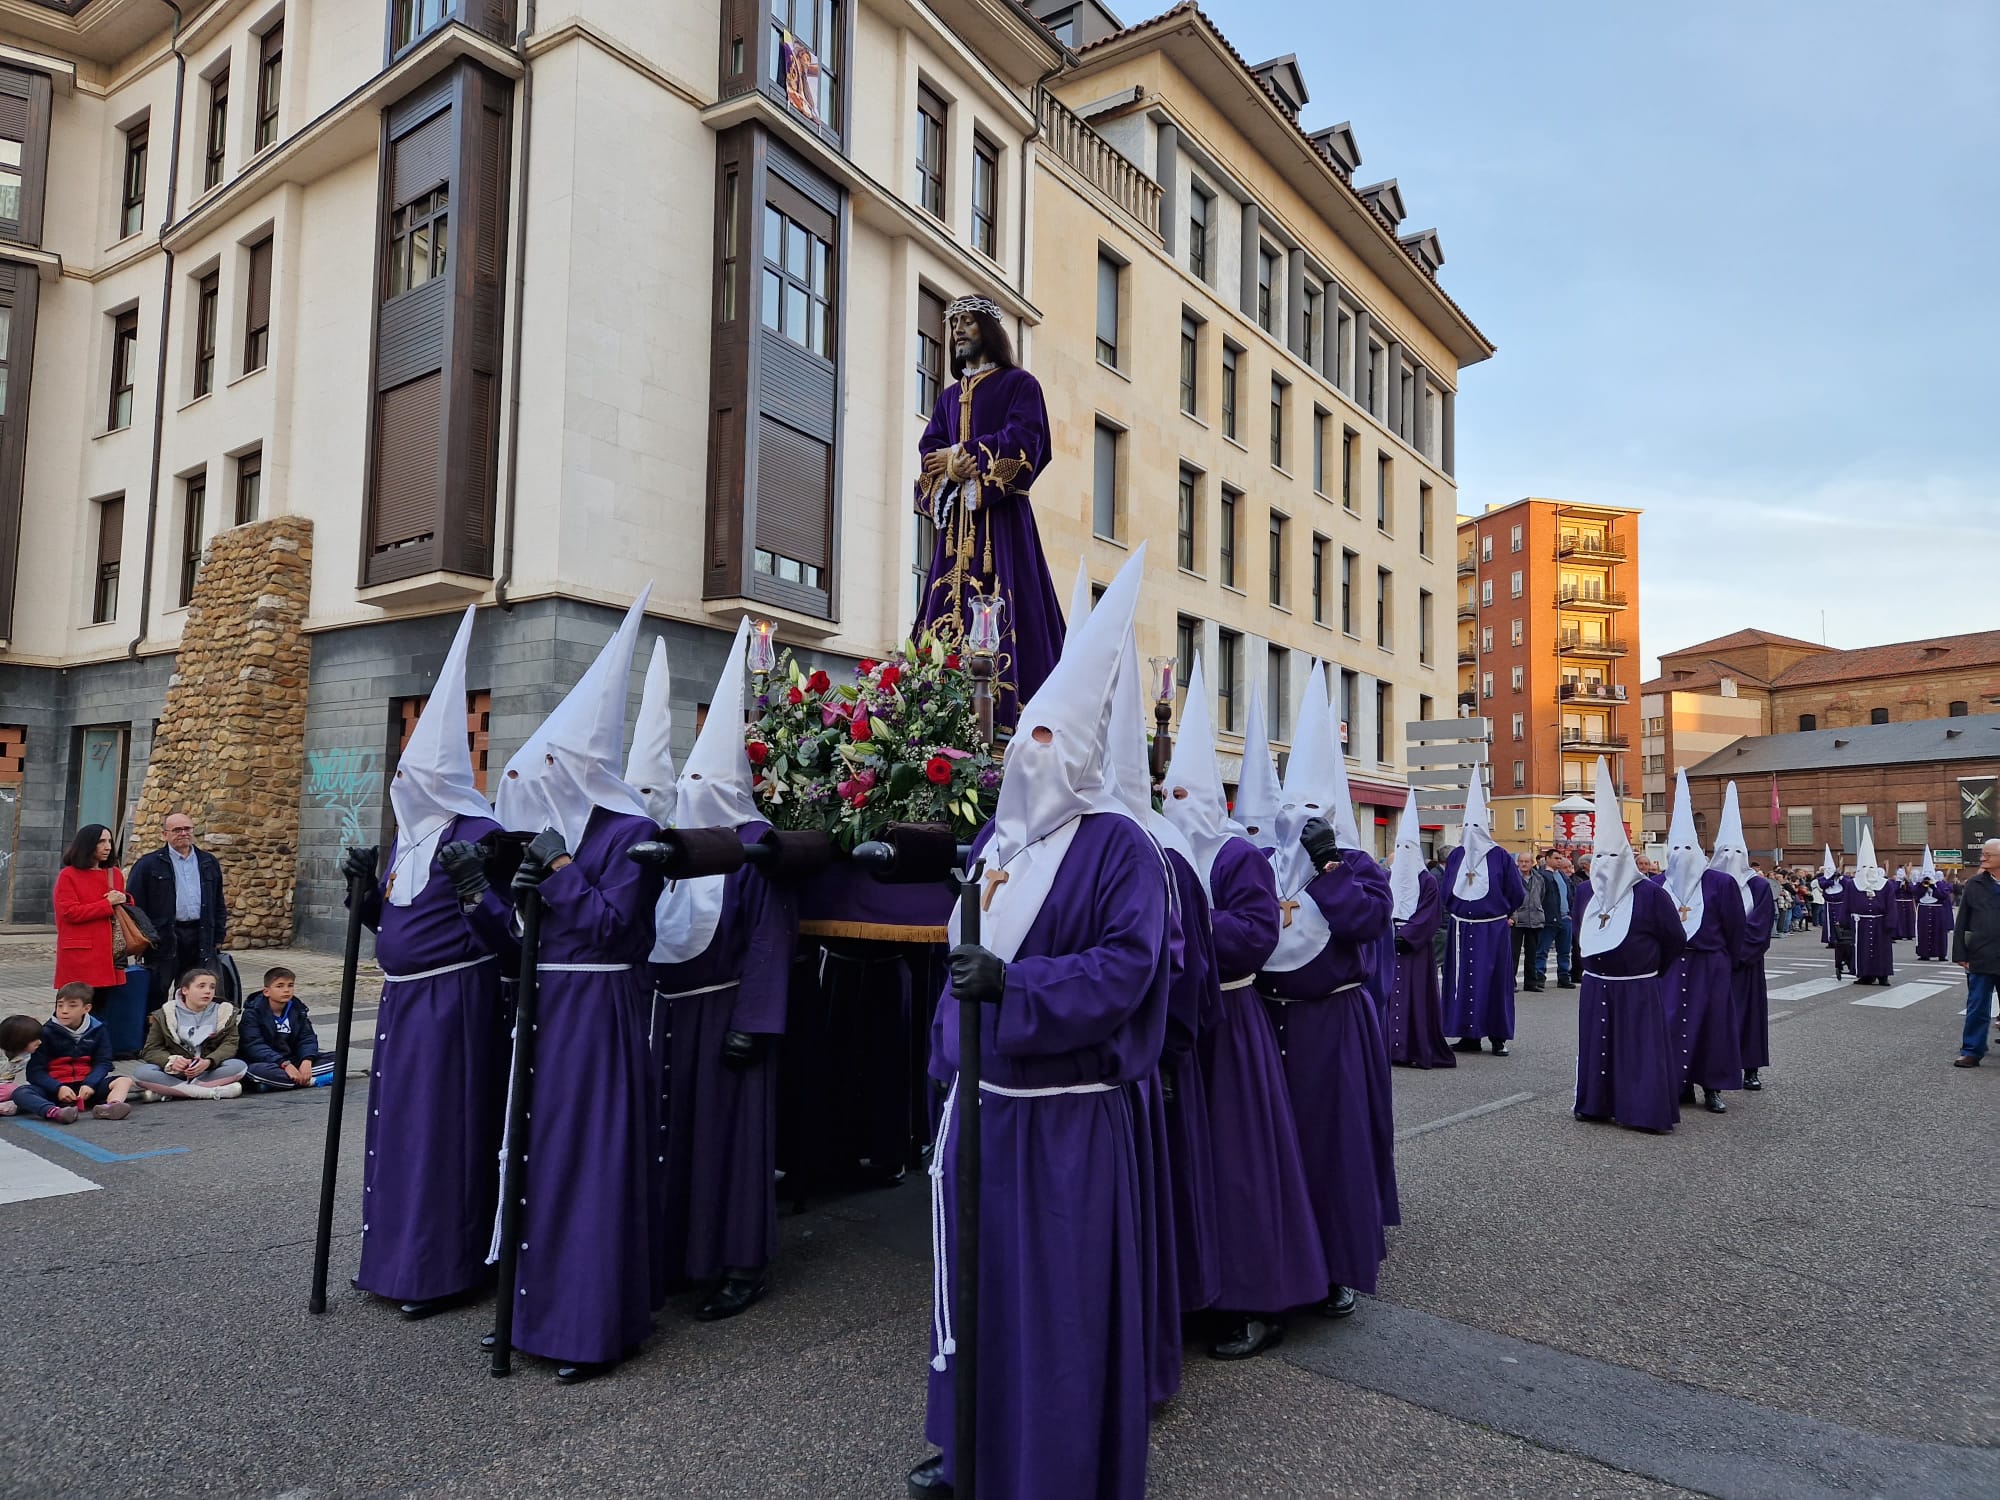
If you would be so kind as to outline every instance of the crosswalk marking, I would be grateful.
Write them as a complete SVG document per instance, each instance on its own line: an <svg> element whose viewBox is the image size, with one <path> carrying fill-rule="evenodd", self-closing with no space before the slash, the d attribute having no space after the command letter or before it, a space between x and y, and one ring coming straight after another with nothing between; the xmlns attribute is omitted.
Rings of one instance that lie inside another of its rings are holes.
<svg viewBox="0 0 2000 1500"><path fill-rule="evenodd" d="M1808 999L1848 985L1850 980L1828 976L1802 982L1769 992L1769 999L1794 1001Z"/></svg>
<svg viewBox="0 0 2000 1500"><path fill-rule="evenodd" d="M1905 1008L1933 995L1941 993L1952 987L1948 985L1923 984L1909 984L1875 992L1850 1002L1856 1005L1876 1008L1895 1009Z"/></svg>
<svg viewBox="0 0 2000 1500"><path fill-rule="evenodd" d="M99 1190L100 1185L7 1141L0 1140L0 1204Z"/></svg>

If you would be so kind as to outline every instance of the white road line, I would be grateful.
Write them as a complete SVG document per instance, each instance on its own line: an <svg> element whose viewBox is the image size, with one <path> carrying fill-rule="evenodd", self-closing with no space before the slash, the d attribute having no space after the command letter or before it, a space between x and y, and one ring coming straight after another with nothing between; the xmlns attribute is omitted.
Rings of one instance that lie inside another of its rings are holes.
<svg viewBox="0 0 2000 1500"><path fill-rule="evenodd" d="M1822 976L1818 978L1770 991L1768 998L1782 1000L1805 1000L1851 984L1849 979Z"/></svg>
<svg viewBox="0 0 2000 1500"><path fill-rule="evenodd" d="M1850 1002L1855 1005L1889 1009L1901 1009L1952 988L1948 985L1905 985L1882 990Z"/></svg>
<svg viewBox="0 0 2000 1500"><path fill-rule="evenodd" d="M1399 1130L1395 1133L1395 1140L1399 1143L1424 1134L1507 1108L1534 1098L1533 1092L1521 1092L1437 1119Z"/></svg>
<svg viewBox="0 0 2000 1500"><path fill-rule="evenodd" d="M11 1203L98 1190L100 1185L7 1141L0 1140L0 1203Z"/></svg>

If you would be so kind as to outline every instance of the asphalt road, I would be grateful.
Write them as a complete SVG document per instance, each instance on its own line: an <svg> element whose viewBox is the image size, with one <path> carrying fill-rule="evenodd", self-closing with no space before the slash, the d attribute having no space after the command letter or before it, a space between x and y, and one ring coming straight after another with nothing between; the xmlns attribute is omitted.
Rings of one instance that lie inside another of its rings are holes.
<svg viewBox="0 0 2000 1500"><path fill-rule="evenodd" d="M1572 991L1523 996L1513 1056L1464 1058L1456 1071L1395 1072L1403 1212L1378 1299L1338 1326L1302 1317L1276 1354L1241 1366L1190 1358L1186 1389L1156 1423L1150 1489L1154 1496L2000 1496L2000 1372L1990 1312L2000 1220L1991 1168L2000 1144L2000 1053L1980 1070L1952 1070L1962 993L1955 968L1906 969L1890 992L1846 987L1777 1000L1768 1088L1660 1138L1575 1122L1568 1113L1576 1018ZM0 1232L9 1298L0 1397L7 1411L0 1495L451 1495L896 1496L920 1441L929 1284L927 1203L921 1184L824 1201L788 1219L772 1297L735 1322L703 1327L671 1305L643 1355L598 1383L563 1389L533 1360L510 1381L491 1380L476 1344L487 1314L473 1307L414 1326L347 1287L357 1249L360 1100L353 1107L329 1315L305 1312L325 1096L146 1106L125 1123L84 1122L55 1138L0 1121ZM1774 991L1831 976L1816 940L1801 935L1773 949Z"/></svg>

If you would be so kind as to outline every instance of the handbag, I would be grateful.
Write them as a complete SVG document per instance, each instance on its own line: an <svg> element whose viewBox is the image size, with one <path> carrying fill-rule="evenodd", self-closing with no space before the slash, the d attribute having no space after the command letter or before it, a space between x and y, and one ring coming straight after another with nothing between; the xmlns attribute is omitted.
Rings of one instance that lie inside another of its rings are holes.
<svg viewBox="0 0 2000 1500"><path fill-rule="evenodd" d="M136 912L129 902L113 908L113 922L112 943L114 963L122 967L128 961L141 958L154 944L156 936L142 914Z"/></svg>

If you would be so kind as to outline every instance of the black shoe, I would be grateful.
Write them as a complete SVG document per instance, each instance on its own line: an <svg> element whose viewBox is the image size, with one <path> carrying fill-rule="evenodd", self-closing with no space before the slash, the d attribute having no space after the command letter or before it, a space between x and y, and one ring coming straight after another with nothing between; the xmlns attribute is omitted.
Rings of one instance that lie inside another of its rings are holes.
<svg viewBox="0 0 2000 1500"><path fill-rule="evenodd" d="M764 1294L767 1284L761 1279L728 1276L695 1313L696 1320L707 1322L731 1318L743 1312Z"/></svg>
<svg viewBox="0 0 2000 1500"><path fill-rule="evenodd" d="M1560 990L1571 990L1576 988L1575 984L1567 980L1558 980L1555 987Z"/></svg>
<svg viewBox="0 0 2000 1500"><path fill-rule="evenodd" d="M907 1491L912 1500L925 1500L929 1497L948 1497L954 1494L954 1487L942 1478L942 1453L930 1457L913 1467L907 1477Z"/></svg>
<svg viewBox="0 0 2000 1500"><path fill-rule="evenodd" d="M409 1301L399 1305L401 1314L406 1320L420 1321L477 1300L483 1293L474 1289L435 1298Z"/></svg>
<svg viewBox="0 0 2000 1500"><path fill-rule="evenodd" d="M1282 1341L1284 1329L1280 1322L1253 1317L1243 1317L1230 1334L1210 1347L1210 1356L1215 1359L1228 1361L1248 1359L1276 1346Z"/></svg>
<svg viewBox="0 0 2000 1500"><path fill-rule="evenodd" d="M1721 1114L1726 1112L1726 1107L1719 1091L1711 1089L1704 1089L1703 1107L1708 1113Z"/></svg>
<svg viewBox="0 0 2000 1500"><path fill-rule="evenodd" d="M1981 1058L1970 1054L1964 1054L1954 1060L1953 1066L1959 1068L1974 1068L1980 1066Z"/></svg>
<svg viewBox="0 0 2000 1500"><path fill-rule="evenodd" d="M490 1351L496 1347L498 1342L497 1332L490 1331L480 1338L480 1345L482 1349Z"/></svg>
<svg viewBox="0 0 2000 1500"><path fill-rule="evenodd" d="M1754 1068L1744 1071L1744 1089L1751 1091L1761 1091L1763 1086L1759 1074L1759 1070Z"/></svg>
<svg viewBox="0 0 2000 1500"><path fill-rule="evenodd" d="M1482 1045L1480 1039L1476 1037L1468 1037L1452 1044L1451 1050L1460 1053L1476 1053L1481 1051Z"/></svg>
<svg viewBox="0 0 2000 1500"><path fill-rule="evenodd" d="M1493 1038L1491 1042L1492 1054L1497 1057L1505 1057L1510 1054L1505 1039Z"/></svg>
<svg viewBox="0 0 2000 1500"><path fill-rule="evenodd" d="M1542 993L1546 986L1540 983L1532 983L1522 986L1525 993Z"/></svg>
<svg viewBox="0 0 2000 1500"><path fill-rule="evenodd" d="M1354 1313L1357 1303L1356 1295L1352 1288L1336 1285L1331 1290L1329 1296L1316 1308L1322 1316L1332 1319L1342 1319L1350 1316Z"/></svg>
<svg viewBox="0 0 2000 1500"><path fill-rule="evenodd" d="M1678 1098L1678 1102L1683 1105L1693 1105L1696 1097L1694 1085L1690 1082L1682 1085Z"/></svg>
<svg viewBox="0 0 2000 1500"><path fill-rule="evenodd" d="M556 1372L557 1382L567 1385L580 1384L602 1375L615 1368L616 1361L602 1361L558 1365Z"/></svg>

